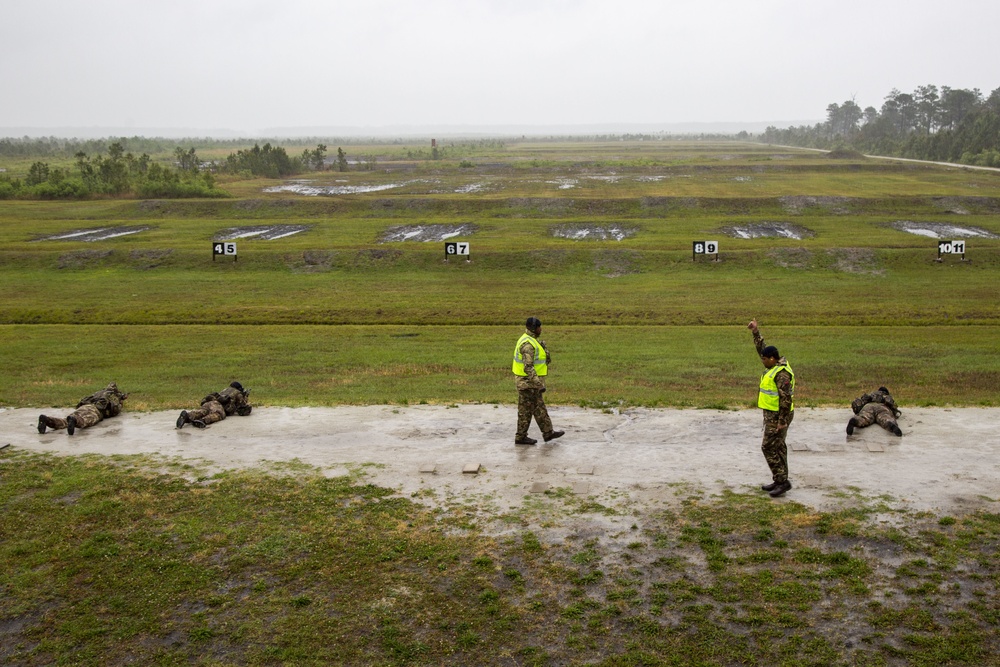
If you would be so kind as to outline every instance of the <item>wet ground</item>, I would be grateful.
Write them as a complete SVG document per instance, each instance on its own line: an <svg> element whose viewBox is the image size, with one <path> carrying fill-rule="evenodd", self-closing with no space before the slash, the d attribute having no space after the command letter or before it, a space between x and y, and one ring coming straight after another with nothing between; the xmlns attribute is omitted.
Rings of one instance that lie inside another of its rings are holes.
<svg viewBox="0 0 1000 667"><path fill-rule="evenodd" d="M80 241L89 242L105 240L140 233L152 228L148 226L116 226L85 229L74 229L52 235L42 236L34 239L40 241Z"/></svg>
<svg viewBox="0 0 1000 667"><path fill-rule="evenodd" d="M276 224L269 225L245 226L223 229L215 234L214 240L221 241L249 238L264 240L274 240L294 235L309 230L310 225Z"/></svg>
<svg viewBox="0 0 1000 667"><path fill-rule="evenodd" d="M897 221L891 224L893 228L913 234L937 239L968 238L976 237L981 238L997 238L997 235L979 227L932 222Z"/></svg>
<svg viewBox="0 0 1000 667"><path fill-rule="evenodd" d="M365 465L367 480L409 496L416 493L431 504L459 498L487 498L498 510L519 507L530 494L561 489L608 504L644 507L671 502L679 489L718 493L725 489L757 492L757 485L770 481L760 450L761 420L758 410L630 409L621 414L577 407L549 407L555 426L566 431L565 437L545 444L532 426L538 446L514 446L515 406L466 405L391 407L257 408L249 417L233 417L204 429L174 429L178 412L126 413L70 436L64 431L37 434L36 423L39 412L64 416L66 409L0 409L0 446L62 454L154 454L208 462L209 470L256 466L269 461L300 461L337 476ZM996 460L1000 442L1000 408L903 408L901 439L875 426L845 434L850 409L798 409L788 435L792 489L787 498L821 510L840 507L854 496L885 497L894 508L957 514L986 506L993 511L1000 494Z"/></svg>

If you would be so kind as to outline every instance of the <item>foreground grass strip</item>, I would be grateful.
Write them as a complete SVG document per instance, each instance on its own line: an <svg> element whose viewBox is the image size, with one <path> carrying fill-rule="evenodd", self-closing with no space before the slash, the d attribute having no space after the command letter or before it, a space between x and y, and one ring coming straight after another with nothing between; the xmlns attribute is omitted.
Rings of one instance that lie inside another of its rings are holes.
<svg viewBox="0 0 1000 667"><path fill-rule="evenodd" d="M516 400L509 361L510 350L521 329L521 321L508 327L468 326L200 326L0 325L6 369L0 376L0 405L18 407L67 406L114 379L131 395L125 408L132 411L190 407L191 402L237 378L252 390L255 405L304 406L350 404L401 404L466 402L509 403ZM760 367L742 318L729 326L645 327L567 326L546 322L545 338L554 357L547 402L602 407L614 406L745 407L754 406ZM800 379L795 400L798 406L840 405L880 384L888 385L902 405L996 406L1000 397L1000 326L915 327L792 327L774 325L764 332L791 361ZM609 341L613 341L614 357L607 359ZM593 370L597 359L603 360L600 373Z"/></svg>
<svg viewBox="0 0 1000 667"><path fill-rule="evenodd" d="M618 533L600 528L604 512L576 514L574 531L524 528L497 541L466 525L466 517L437 512L352 477L328 478L308 468L233 472L191 480L198 470L167 461L136 458L66 458L8 452L0 453L0 639L0 661L10 665L205 664L559 664L650 665L781 664L785 665L994 664L1000 645L1000 515L983 511L959 517L897 515L884 524L885 503L856 497L846 509L827 514L749 494L680 498L671 509L641 512ZM569 502L556 493L547 502Z"/></svg>

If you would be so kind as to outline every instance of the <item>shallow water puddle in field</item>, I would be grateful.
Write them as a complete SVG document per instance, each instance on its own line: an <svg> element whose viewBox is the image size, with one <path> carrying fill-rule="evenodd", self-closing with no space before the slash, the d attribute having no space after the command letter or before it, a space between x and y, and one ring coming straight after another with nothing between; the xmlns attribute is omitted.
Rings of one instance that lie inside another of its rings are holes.
<svg viewBox="0 0 1000 667"><path fill-rule="evenodd" d="M747 239L770 237L801 239L815 236L812 231L799 225L781 222L764 222L751 224L729 226L721 228L721 232L734 238Z"/></svg>
<svg viewBox="0 0 1000 667"><path fill-rule="evenodd" d="M79 229L52 235L40 237L34 240L43 241L80 241L89 242L105 240L138 233L152 229L148 226L121 226L117 227L109 227L90 229Z"/></svg>
<svg viewBox="0 0 1000 667"><path fill-rule="evenodd" d="M265 225L238 227L223 229L216 233L214 240L231 240L243 238L255 238L263 240L275 240L296 234L307 230L309 225L283 225Z"/></svg>
<svg viewBox="0 0 1000 667"><path fill-rule="evenodd" d="M998 238L998 235L978 227L961 226L944 223L930 222L896 221L890 225L898 230L922 236L938 239L951 238L955 237L960 238L976 237L981 238Z"/></svg>
<svg viewBox="0 0 1000 667"><path fill-rule="evenodd" d="M269 193L288 192L308 196L336 195L369 193L404 187L411 184L425 182L418 179L404 182L373 185L314 185L312 181L305 180L293 181L283 185L266 188L262 191Z"/></svg>
<svg viewBox="0 0 1000 667"><path fill-rule="evenodd" d="M460 236L468 236L474 234L478 229L477 225L470 223L463 224L417 225L410 225L393 227L388 229L378 241L382 243L410 241L423 242L441 241Z"/></svg>
<svg viewBox="0 0 1000 667"><path fill-rule="evenodd" d="M614 240L619 241L635 235L639 231L635 228L618 225L603 226L599 225L573 224L567 224L553 228L551 234L556 237L577 240Z"/></svg>

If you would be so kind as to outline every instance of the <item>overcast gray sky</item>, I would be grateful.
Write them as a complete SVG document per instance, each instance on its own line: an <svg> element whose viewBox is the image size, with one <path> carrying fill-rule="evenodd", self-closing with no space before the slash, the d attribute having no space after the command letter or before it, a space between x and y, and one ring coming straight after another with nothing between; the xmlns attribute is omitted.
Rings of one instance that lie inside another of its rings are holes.
<svg viewBox="0 0 1000 667"><path fill-rule="evenodd" d="M250 133L276 127L474 126L624 124L823 119L827 104L853 98L861 105L878 107L893 86L907 92L928 83L989 91L1000 86L996 50L1000 2L991 0L487 0L0 0L0 128L25 127L225 128Z"/></svg>

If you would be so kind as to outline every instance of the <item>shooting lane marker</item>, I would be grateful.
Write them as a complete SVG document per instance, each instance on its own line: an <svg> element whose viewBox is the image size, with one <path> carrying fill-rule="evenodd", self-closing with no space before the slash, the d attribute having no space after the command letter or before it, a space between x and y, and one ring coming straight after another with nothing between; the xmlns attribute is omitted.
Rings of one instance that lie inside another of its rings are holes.
<svg viewBox="0 0 1000 667"><path fill-rule="evenodd" d="M575 482L572 486L572 493L575 495L587 495L589 491L590 487L589 483L583 482Z"/></svg>
<svg viewBox="0 0 1000 667"><path fill-rule="evenodd" d="M463 474L478 474L481 469L481 463L471 463L464 465L463 470L462 469Z"/></svg>
<svg viewBox="0 0 1000 667"><path fill-rule="evenodd" d="M548 490L550 486L548 482L534 482L530 488L530 493L544 493Z"/></svg>
<svg viewBox="0 0 1000 667"><path fill-rule="evenodd" d="M424 463L419 468L419 473L428 473L437 474L437 465L433 463Z"/></svg>

